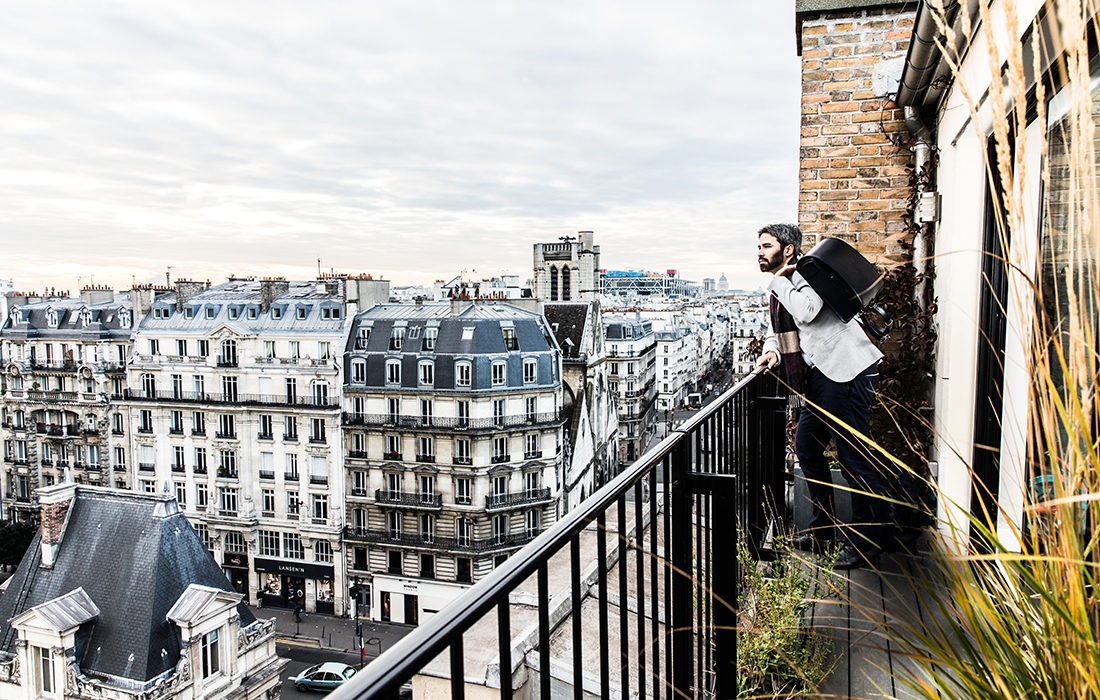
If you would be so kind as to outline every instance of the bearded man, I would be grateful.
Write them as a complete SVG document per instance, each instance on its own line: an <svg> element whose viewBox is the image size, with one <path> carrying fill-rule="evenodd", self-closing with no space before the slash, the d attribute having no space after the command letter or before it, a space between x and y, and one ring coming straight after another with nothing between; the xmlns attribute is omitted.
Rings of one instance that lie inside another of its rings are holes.
<svg viewBox="0 0 1100 700"><path fill-rule="evenodd" d="M894 537L890 499L897 491L891 469L876 458L864 440L869 436L869 411L879 379L877 366L882 355L855 320L845 323L828 308L807 281L796 270L795 264L801 253L802 233L794 224L769 224L758 231L758 260L761 271L774 275L767 288L770 293L771 326L757 368L778 368L778 374L794 393L805 397L806 403L799 416L795 438L795 452L807 483L811 504L809 530L795 536L794 545L803 550L822 551L837 540L831 473L825 450L832 439L843 476L852 489L852 522L844 529L846 537L835 568L850 569L872 563Z"/></svg>

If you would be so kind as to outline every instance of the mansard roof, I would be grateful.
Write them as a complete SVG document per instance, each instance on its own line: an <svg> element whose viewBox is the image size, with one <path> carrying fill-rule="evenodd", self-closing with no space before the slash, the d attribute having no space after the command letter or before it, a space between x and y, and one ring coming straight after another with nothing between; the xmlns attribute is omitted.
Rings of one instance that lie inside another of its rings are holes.
<svg viewBox="0 0 1100 700"><path fill-rule="evenodd" d="M187 298L181 306L183 311L177 310L178 291L157 298L140 324L138 333L154 333L162 331L199 337L221 327L228 327L243 335L267 334L286 335L341 335L346 325L342 281L265 281L248 279L230 281L209 287ZM278 286L266 303L263 297L263 286L274 284Z"/></svg>
<svg viewBox="0 0 1100 700"><path fill-rule="evenodd" d="M426 352L425 333L419 329L436 328L435 348L430 352L435 356L503 354L510 351L505 344L503 329L508 328L513 330L519 350L525 353L549 352L558 348L542 316L509 304L474 304L457 311L450 302L436 302L417 306L394 304L376 306L357 315L353 321L347 349L352 352L387 353L390 347L389 341L393 329L403 327L417 331L406 331L402 346L403 353ZM355 342L360 328L371 328L369 339L365 348L357 348Z"/></svg>
<svg viewBox="0 0 1100 700"><path fill-rule="evenodd" d="M18 634L9 621L25 612L61 598L81 588L99 612L87 641L78 650L78 663L85 675L122 678L144 683L175 667L180 657L180 632L166 616L192 583L233 594L232 587L171 496L128 492L76 485L53 568L41 568L41 533L37 534L0 601L0 652L13 653ZM236 606L242 628L252 623L256 618L243 602Z"/></svg>
<svg viewBox="0 0 1100 700"><path fill-rule="evenodd" d="M123 319L122 314L130 314L132 307L129 294L119 293L111 301L94 304L88 304L78 298L54 299L11 307L0 328L0 337L7 339L37 339L79 342L93 341L99 339L128 339L132 331L128 319Z"/></svg>

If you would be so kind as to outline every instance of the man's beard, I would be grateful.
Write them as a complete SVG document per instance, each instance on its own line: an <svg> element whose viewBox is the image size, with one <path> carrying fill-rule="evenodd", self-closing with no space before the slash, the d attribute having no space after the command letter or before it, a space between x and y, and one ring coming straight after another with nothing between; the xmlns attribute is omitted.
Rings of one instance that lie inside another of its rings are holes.
<svg viewBox="0 0 1100 700"><path fill-rule="evenodd" d="M758 259L761 272L772 272L782 266L784 262L782 250L777 250L770 258Z"/></svg>

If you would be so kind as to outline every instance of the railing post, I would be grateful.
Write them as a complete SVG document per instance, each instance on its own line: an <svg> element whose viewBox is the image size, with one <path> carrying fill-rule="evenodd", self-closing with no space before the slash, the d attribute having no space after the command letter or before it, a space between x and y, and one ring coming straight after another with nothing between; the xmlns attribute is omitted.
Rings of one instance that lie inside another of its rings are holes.
<svg viewBox="0 0 1100 700"><path fill-rule="evenodd" d="M670 545L673 570L671 624L672 667L670 673L673 697L693 699L695 615L693 593L694 586L692 517L694 501L689 485L691 465L691 446L689 440L682 440L670 455L671 475L670 491L672 535Z"/></svg>
<svg viewBox="0 0 1100 700"><path fill-rule="evenodd" d="M786 397L774 396L775 380L767 374L748 385L748 416L747 473L743 489L739 496L745 500L743 507L746 514L743 533L753 558L760 559L762 546L767 535L769 516L783 517L779 509L784 505L783 488L785 480L784 465L786 449Z"/></svg>
<svg viewBox="0 0 1100 700"><path fill-rule="evenodd" d="M737 544L740 536L737 519L736 496L731 496L728 488L719 488L712 491L711 527L715 537L710 559L712 567L713 607L711 614L712 634L714 641L713 657L715 683L713 698L736 698L738 691L737 664L737 596L740 577Z"/></svg>

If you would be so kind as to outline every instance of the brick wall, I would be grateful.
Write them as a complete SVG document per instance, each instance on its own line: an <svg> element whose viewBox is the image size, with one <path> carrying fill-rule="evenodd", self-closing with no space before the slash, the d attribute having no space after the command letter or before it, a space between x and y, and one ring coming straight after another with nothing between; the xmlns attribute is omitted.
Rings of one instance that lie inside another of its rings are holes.
<svg viewBox="0 0 1100 700"><path fill-rule="evenodd" d="M40 508L40 523L42 535L41 539L44 544L55 544L59 543L71 500L42 504Z"/></svg>
<svg viewBox="0 0 1100 700"><path fill-rule="evenodd" d="M905 262L906 212L909 179L906 167L912 165L912 151L897 143L908 136L901 110L888 100L875 96L871 81L877 63L906 56L915 12L880 8L802 16L802 118L801 122L799 224L804 236L804 249L811 247L820 235L846 239L877 263L889 265Z"/></svg>

